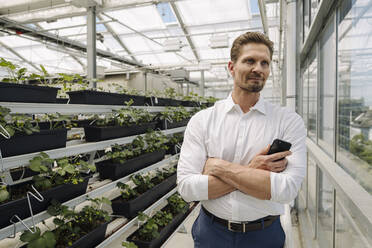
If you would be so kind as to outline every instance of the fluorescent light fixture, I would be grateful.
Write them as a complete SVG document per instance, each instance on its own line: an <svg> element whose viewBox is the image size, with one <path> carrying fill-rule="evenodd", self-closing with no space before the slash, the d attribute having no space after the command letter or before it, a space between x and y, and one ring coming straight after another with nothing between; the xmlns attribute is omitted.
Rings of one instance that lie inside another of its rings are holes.
<svg viewBox="0 0 372 248"><path fill-rule="evenodd" d="M176 52L181 50L182 44L181 40L177 39L168 39L163 42L164 51L167 52Z"/></svg>
<svg viewBox="0 0 372 248"><path fill-rule="evenodd" d="M221 48L228 48L229 46L229 38L227 34L223 34L219 35L212 35L210 38L210 48L214 49Z"/></svg>

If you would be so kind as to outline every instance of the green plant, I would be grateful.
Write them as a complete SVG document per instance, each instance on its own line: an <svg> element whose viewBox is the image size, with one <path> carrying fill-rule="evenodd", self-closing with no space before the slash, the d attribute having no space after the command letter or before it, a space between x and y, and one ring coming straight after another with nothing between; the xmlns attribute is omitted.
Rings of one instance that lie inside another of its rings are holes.
<svg viewBox="0 0 372 248"><path fill-rule="evenodd" d="M187 119L191 117L191 116L190 112L187 111L185 107L181 106L179 107L166 107L165 110L158 114L156 118L162 120L167 120L172 123L173 122L179 122L185 119Z"/></svg>
<svg viewBox="0 0 372 248"><path fill-rule="evenodd" d="M9 199L10 195L7 189L7 186L5 185L0 185L0 203L1 203Z"/></svg>
<svg viewBox="0 0 372 248"><path fill-rule="evenodd" d="M164 95L169 98L176 99L176 94L177 96L176 90L173 88L169 88L171 87L167 88L164 90Z"/></svg>
<svg viewBox="0 0 372 248"><path fill-rule="evenodd" d="M0 67L1 67L5 68L8 72L10 77L8 78L3 78L2 81L4 82L19 83L23 83L26 79L26 75L27 69L25 68L21 68L17 69L19 66L12 63L13 62L8 61L3 58L0 58Z"/></svg>
<svg viewBox="0 0 372 248"><path fill-rule="evenodd" d="M136 246L135 243L131 242L130 242L122 242L122 246L128 248L138 248L137 244Z"/></svg>
<svg viewBox="0 0 372 248"><path fill-rule="evenodd" d="M17 133L24 133L28 135L29 135L35 132L39 132L39 128L35 122L34 122L30 116L17 114L10 114L10 109L6 108L0 106L0 134L5 138L9 138L16 134Z"/></svg>
<svg viewBox="0 0 372 248"><path fill-rule="evenodd" d="M74 158L63 158L56 160L50 158L47 154L43 152L36 156L30 161L30 169L36 172L40 172L42 174L35 175L33 179L36 188L41 190L45 190L50 188L54 185L60 185L65 183L69 183L76 184L84 181L83 176L82 178L81 173L88 170L95 171L96 167L90 164L83 160Z"/></svg>
<svg viewBox="0 0 372 248"><path fill-rule="evenodd" d="M66 206L62 205L54 200L47 210L47 212L53 216L59 216L53 219L53 223L58 227L53 231L56 239L57 247L65 247L70 246L77 240L81 237L97 227L102 224L112 219L107 212L101 209L102 204L107 204L111 205L111 201L106 198L97 198L95 199L88 199L92 202L92 206L85 206L81 211L77 212L71 210Z"/></svg>
<svg viewBox="0 0 372 248"><path fill-rule="evenodd" d="M28 78L32 80L38 80L39 84L47 84L47 78L49 75L48 73L43 65L40 65L41 71L42 71L42 75L34 73L30 74Z"/></svg>
<svg viewBox="0 0 372 248"><path fill-rule="evenodd" d="M159 228L157 224L155 219L148 216L142 213L139 213L138 218L141 221L145 221L147 222L143 225L141 227L139 230L139 235L141 240L148 241L150 241L159 237L159 233L158 230Z"/></svg>
<svg viewBox="0 0 372 248"><path fill-rule="evenodd" d="M23 232L21 236L20 235L20 240L28 243L27 247L30 248L54 248L56 244L56 242L55 235L50 231L45 231L42 235L39 227L35 227L33 231L35 232L33 233L31 232L27 230L28 231Z"/></svg>
<svg viewBox="0 0 372 248"><path fill-rule="evenodd" d="M170 208L171 213L175 215L182 212L186 212L186 208L187 204L181 197L177 192L176 194L174 194L170 197L167 199L168 203L168 204Z"/></svg>
<svg viewBox="0 0 372 248"><path fill-rule="evenodd" d="M145 149L145 152L153 152L159 150L167 150L168 148L166 144L169 140L166 135L159 131L150 131L146 133L144 137L145 140L147 145Z"/></svg>
<svg viewBox="0 0 372 248"><path fill-rule="evenodd" d="M165 150L169 147L165 146L169 139L165 135L158 131L157 132L153 131L149 131L143 137L139 135L130 143L123 146L115 145L112 146L110 151L106 153L106 157L113 160L114 163L123 163L129 159L136 157L142 154L156 151L161 150Z"/></svg>
<svg viewBox="0 0 372 248"><path fill-rule="evenodd" d="M50 130L54 129L67 128L71 128L76 126L76 124L74 123L72 123L72 117L71 117L68 115L62 115L58 113L54 114L45 114L36 118L37 122L49 122L50 124L49 128Z"/></svg>
<svg viewBox="0 0 372 248"><path fill-rule="evenodd" d="M350 142L350 152L355 155L359 157L361 159L365 161L370 165L372 165L372 141L365 138L363 134L358 134L353 137Z"/></svg>

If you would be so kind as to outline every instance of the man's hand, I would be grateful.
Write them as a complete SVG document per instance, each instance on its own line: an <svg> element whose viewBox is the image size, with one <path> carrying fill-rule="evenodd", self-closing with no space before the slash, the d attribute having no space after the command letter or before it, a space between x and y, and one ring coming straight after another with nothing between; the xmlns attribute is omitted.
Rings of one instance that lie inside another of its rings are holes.
<svg viewBox="0 0 372 248"><path fill-rule="evenodd" d="M292 154L290 151L286 151L268 155L267 154L270 148L269 144L267 147L262 150L252 159L248 165L250 168L268 170L268 171L277 172L281 172L285 170L287 166L288 160L284 157L286 157ZM282 158L284 158L284 159L277 161L275 161Z"/></svg>

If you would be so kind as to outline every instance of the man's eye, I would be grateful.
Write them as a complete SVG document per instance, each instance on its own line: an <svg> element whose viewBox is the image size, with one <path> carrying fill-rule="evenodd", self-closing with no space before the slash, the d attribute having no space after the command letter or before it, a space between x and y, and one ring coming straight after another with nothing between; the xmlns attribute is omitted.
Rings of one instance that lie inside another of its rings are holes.
<svg viewBox="0 0 372 248"><path fill-rule="evenodd" d="M265 66L270 64L266 61L264 61L263 60L262 65L266 65Z"/></svg>
<svg viewBox="0 0 372 248"><path fill-rule="evenodd" d="M248 58L247 63L251 64L255 62L254 61L253 59L249 59Z"/></svg>

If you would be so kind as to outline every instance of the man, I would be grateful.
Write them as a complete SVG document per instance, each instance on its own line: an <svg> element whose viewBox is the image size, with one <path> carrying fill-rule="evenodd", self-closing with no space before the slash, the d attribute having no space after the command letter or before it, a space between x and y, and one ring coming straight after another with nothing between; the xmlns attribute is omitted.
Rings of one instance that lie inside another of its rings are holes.
<svg viewBox="0 0 372 248"><path fill-rule="evenodd" d="M192 231L195 247L207 248L249 247L283 247L285 239L279 216L284 213L284 204L289 203L295 198L306 172L306 162L305 129L301 117L288 109L270 104L260 97L260 93L269 75L274 44L263 34L256 32L248 32L236 38L231 49L231 61L227 64L234 81L233 91L227 99L216 102L214 106L199 112L192 117L186 129L178 166L178 191L186 201L201 201L202 208L198 217L193 226ZM271 142L277 138L292 143L291 151L267 155Z"/></svg>

